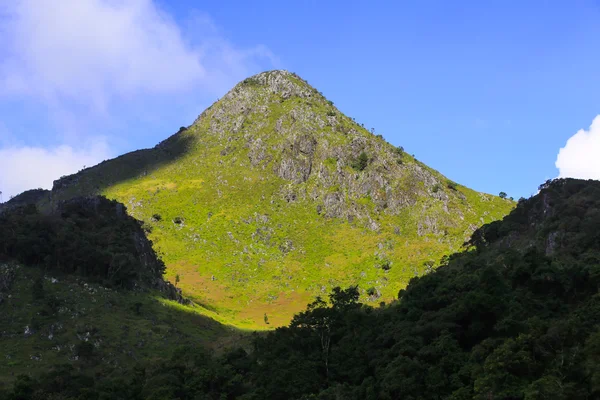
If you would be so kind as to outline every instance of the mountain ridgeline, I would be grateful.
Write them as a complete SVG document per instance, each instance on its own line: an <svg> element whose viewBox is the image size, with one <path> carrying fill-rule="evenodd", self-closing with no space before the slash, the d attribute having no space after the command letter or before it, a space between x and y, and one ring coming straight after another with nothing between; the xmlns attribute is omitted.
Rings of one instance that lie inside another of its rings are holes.
<svg viewBox="0 0 600 400"><path fill-rule="evenodd" d="M0 394L10 400L35 398L86 399L242 399L307 400L364 399L541 400L596 399L600 397L600 188L600 182L560 179L543 185L538 195L523 201L503 220L484 225L475 231L464 251L444 257L439 268L424 276L412 278L408 286L398 292L398 301L377 308L361 303L359 287L334 288L327 299L318 297L286 327L255 337L248 349L234 348L218 356L211 356L202 346L177 349L172 356L141 363L128 371L108 366L94 377L70 365L62 365L36 378L19 376L10 390Z"/></svg>
<svg viewBox="0 0 600 400"><path fill-rule="evenodd" d="M239 327L262 329L284 325L316 295L325 294L337 286L359 285L364 302L391 301L410 279L432 269L443 255L458 250L476 228L505 216L515 203L471 190L450 180L368 130L336 109L325 97L296 75L285 71L270 71L246 79L202 113L193 124L150 149L133 152L56 181L53 190L39 199L40 208L55 208L57 203L76 196L103 195L125 204L130 214L145 223L156 249L167 265L166 276L174 283L176 276L185 295Z"/></svg>

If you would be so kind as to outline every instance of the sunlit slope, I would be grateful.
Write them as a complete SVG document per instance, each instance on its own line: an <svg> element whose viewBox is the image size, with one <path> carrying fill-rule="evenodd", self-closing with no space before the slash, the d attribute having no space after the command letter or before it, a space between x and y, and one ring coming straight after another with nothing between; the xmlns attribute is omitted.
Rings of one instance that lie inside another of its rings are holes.
<svg viewBox="0 0 600 400"><path fill-rule="evenodd" d="M193 124L152 149L130 153L56 182L51 201L55 202L77 194L100 193L125 203L133 216L146 222L156 249L167 264L167 275L173 283L179 275L179 285L187 295L235 325L246 327L272 327L287 323L293 313L302 309L310 299L339 285L359 284L366 301L377 302L393 299L410 278L429 270L444 255L457 250L476 227L503 217L515 205L510 201L477 192L456 184L342 114L331 103L299 77L285 71L271 71L246 79L203 113Z"/></svg>

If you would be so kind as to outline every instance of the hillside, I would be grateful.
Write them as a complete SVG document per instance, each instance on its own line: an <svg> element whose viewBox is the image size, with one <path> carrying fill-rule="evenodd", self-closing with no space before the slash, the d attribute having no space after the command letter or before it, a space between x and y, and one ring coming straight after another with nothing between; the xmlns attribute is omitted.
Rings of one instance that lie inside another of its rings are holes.
<svg viewBox="0 0 600 400"><path fill-rule="evenodd" d="M51 214L40 214L34 206L16 206L13 201L9 210L0 214L0 334L0 387L21 373L37 375L57 365L68 363L90 372L96 370L121 370L143 360L170 353L183 344L212 348L220 346L225 336L235 337L236 331L204 316L208 311L190 305L176 287L163 280L164 265L154 252L138 221L126 215L124 205L102 198L73 198L62 204Z"/></svg>
<svg viewBox="0 0 600 400"><path fill-rule="evenodd" d="M40 202L47 208L73 196L101 194L126 204L131 215L145 222L156 249L167 265L167 276L173 283L178 275L183 293L237 326L261 329L284 325L316 295L328 293L334 286L360 285L364 302L391 301L410 279L434 268L441 256L458 250L475 228L505 216L515 203L460 186L342 114L332 103L295 74L284 71L270 71L246 79L201 114L195 122L153 148L130 153L56 181L53 191Z"/></svg>
<svg viewBox="0 0 600 400"><path fill-rule="evenodd" d="M5 395L10 400L26 398L97 399L240 399L309 400L362 399L543 400L596 399L600 397L600 215L600 182L562 179L543 184L538 195L523 201L504 219L481 227L473 235L468 249L444 258L436 271L411 280L407 288L398 293L398 300L386 306L375 308L359 303L359 287L334 288L327 301L317 299L304 311L296 315L289 326L254 338L249 349L234 349L218 357L212 357L199 347L181 349L170 355L138 365L125 374L104 373L91 377L83 371L63 366L35 379L22 376Z"/></svg>

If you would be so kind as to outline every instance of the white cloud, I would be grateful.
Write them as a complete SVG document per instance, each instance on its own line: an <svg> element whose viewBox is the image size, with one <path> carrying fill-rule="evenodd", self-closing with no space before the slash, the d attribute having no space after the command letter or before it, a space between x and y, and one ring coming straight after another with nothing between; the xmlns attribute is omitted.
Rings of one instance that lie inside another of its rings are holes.
<svg viewBox="0 0 600 400"><path fill-rule="evenodd" d="M53 181L64 175L68 175L76 172L86 166L92 166L109 157L108 147L104 141L99 140L84 148L74 148L70 146L64 145L48 149L36 147L11 147L0 149L0 189L3 193L3 201L26 190L37 188L51 189Z"/></svg>
<svg viewBox="0 0 600 400"><path fill-rule="evenodd" d="M600 179L600 114L593 121L588 130L581 129L570 138L564 147L560 149L555 164L559 171L559 177L565 177L585 179Z"/></svg>
<svg viewBox="0 0 600 400"><path fill-rule="evenodd" d="M189 118L190 107L212 101L235 83L250 74L275 65L278 61L264 45L241 48L228 41L208 15L190 10L192 17L183 23L176 21L157 6L153 0L0 0L0 187L5 197L36 187L49 188L54 179L100 161L112 153L104 142L82 147L80 143L101 134L109 136L111 142L130 148L126 138L142 135L154 121L183 114ZM42 148L36 144L28 147L31 142L64 144ZM24 117L28 119L27 127L18 120ZM15 104L23 108L14 114ZM8 105L4 114L2 107L4 103Z"/></svg>
<svg viewBox="0 0 600 400"><path fill-rule="evenodd" d="M210 90L215 89L214 84L223 79L223 73L230 78L240 79L237 75L247 73L258 59L273 60L271 53L263 46L247 49L238 49L219 36L214 24L206 15L195 21L206 28L194 27L203 37L185 34L170 16L161 11L151 0L79 0L75 1L53 0L12 0L0 7L4 15L1 20L0 45L3 49L4 61L0 63L0 88L6 93L40 97L52 103L84 102L98 110L104 110L113 97L126 98L136 95L175 93L202 86Z"/></svg>

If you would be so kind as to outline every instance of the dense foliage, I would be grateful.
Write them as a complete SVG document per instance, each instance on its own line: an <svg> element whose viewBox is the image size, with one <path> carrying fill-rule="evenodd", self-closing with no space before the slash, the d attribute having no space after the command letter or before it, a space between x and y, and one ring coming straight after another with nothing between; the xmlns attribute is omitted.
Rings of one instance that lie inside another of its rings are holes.
<svg viewBox="0 0 600 400"><path fill-rule="evenodd" d="M198 349L185 349L166 360L139 367L127 374L90 377L67 367L61 367L37 380L21 376L7 398L13 399L304 399L595 399L600 397L600 182L559 180L543 187L536 197L521 202L515 211L503 221L485 226L476 231L466 252L447 257L437 271L412 280L407 288L399 292L399 302L376 309L358 304L359 294L357 287L333 290L328 303L319 298L294 318L290 326L255 338L250 352L239 349L218 357L210 357Z"/></svg>
<svg viewBox="0 0 600 400"><path fill-rule="evenodd" d="M147 283L161 277L164 271L164 265L155 255L138 221L128 216L123 205L102 197L74 199L61 204L55 212L48 214L43 214L32 204L9 209L0 214L0 257L17 260L25 264L43 266L48 270L79 275L110 286L130 287L137 283Z"/></svg>

